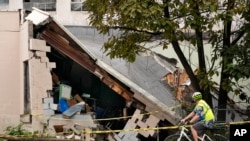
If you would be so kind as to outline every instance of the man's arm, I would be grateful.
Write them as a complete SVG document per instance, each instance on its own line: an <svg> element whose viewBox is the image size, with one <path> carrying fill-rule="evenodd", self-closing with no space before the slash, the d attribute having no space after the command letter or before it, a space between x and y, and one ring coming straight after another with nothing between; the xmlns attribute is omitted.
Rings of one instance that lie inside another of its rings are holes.
<svg viewBox="0 0 250 141"><path fill-rule="evenodd" d="M193 111L187 115L187 116L180 121L183 123L194 116L195 114L195 112Z"/></svg>
<svg viewBox="0 0 250 141"><path fill-rule="evenodd" d="M197 114L195 114L189 122L191 124L195 123L199 118L199 115Z"/></svg>

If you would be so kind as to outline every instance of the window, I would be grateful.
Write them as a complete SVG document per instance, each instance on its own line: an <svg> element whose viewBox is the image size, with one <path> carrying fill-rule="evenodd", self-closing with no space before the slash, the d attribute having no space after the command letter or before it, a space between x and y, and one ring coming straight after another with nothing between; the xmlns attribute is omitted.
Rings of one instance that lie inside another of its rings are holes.
<svg viewBox="0 0 250 141"><path fill-rule="evenodd" d="M8 9L9 7L9 0L0 0L0 9Z"/></svg>
<svg viewBox="0 0 250 141"><path fill-rule="evenodd" d="M35 7L41 10L46 11L56 11L56 0L24 0L24 9L28 10L32 10L32 7Z"/></svg>
<svg viewBox="0 0 250 141"><path fill-rule="evenodd" d="M83 2L85 1L83 0L71 0L71 11L87 11L86 7L84 7Z"/></svg>

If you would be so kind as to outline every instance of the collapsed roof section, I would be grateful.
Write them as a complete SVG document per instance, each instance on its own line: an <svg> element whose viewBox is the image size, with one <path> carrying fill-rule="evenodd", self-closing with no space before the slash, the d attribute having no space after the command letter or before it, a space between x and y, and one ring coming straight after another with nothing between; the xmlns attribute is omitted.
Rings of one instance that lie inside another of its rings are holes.
<svg viewBox="0 0 250 141"><path fill-rule="evenodd" d="M107 56L103 55L101 48L104 42L103 38L96 37L95 41L93 41L93 36L86 35L82 34L81 29L73 28L68 29L63 26L47 13L35 8L34 7L32 13L27 16L26 19L32 22L35 28L38 32L38 38L45 40L49 45L68 57L96 76L100 78L100 80L108 86L118 94L122 96L126 101L131 102L134 100L141 102L145 105L145 111L151 112L154 111L158 111L154 115L161 120L166 120L175 125L180 120L179 107L179 103L173 95L173 94L165 83L162 83L161 79L170 71L161 66L154 58L154 56L137 56L136 62L129 64L125 60L117 59L111 59ZM169 68L174 68L169 62Z"/></svg>

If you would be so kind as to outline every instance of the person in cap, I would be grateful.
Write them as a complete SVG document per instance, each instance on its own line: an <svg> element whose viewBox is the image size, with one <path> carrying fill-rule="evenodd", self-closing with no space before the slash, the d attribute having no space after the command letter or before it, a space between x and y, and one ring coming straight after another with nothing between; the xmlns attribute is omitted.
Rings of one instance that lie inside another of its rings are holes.
<svg viewBox="0 0 250 141"><path fill-rule="evenodd" d="M198 136L202 136L204 133L205 129L211 129L213 128L213 124L215 120L215 117L213 112L209 105L208 106L207 102L202 99L202 95L201 92L194 92L192 96L192 98L195 102L196 104L194 110L181 120L181 123L186 123L188 120L188 124L192 124L190 128L194 141L198 141Z"/></svg>

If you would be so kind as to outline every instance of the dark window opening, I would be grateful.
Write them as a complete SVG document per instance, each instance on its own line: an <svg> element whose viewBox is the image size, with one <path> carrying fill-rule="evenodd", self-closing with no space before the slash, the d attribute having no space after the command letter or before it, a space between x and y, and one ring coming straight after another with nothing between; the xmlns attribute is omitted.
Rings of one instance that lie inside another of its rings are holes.
<svg viewBox="0 0 250 141"><path fill-rule="evenodd" d="M31 12L33 6L34 7L35 7L41 10L46 11L56 11L56 0L24 0L24 4L23 5L25 10L30 10Z"/></svg>
<svg viewBox="0 0 250 141"><path fill-rule="evenodd" d="M84 6L83 1L84 0L71 0L71 11L87 11L87 8Z"/></svg>
<svg viewBox="0 0 250 141"><path fill-rule="evenodd" d="M8 9L9 5L9 0L0 0L0 9Z"/></svg>

